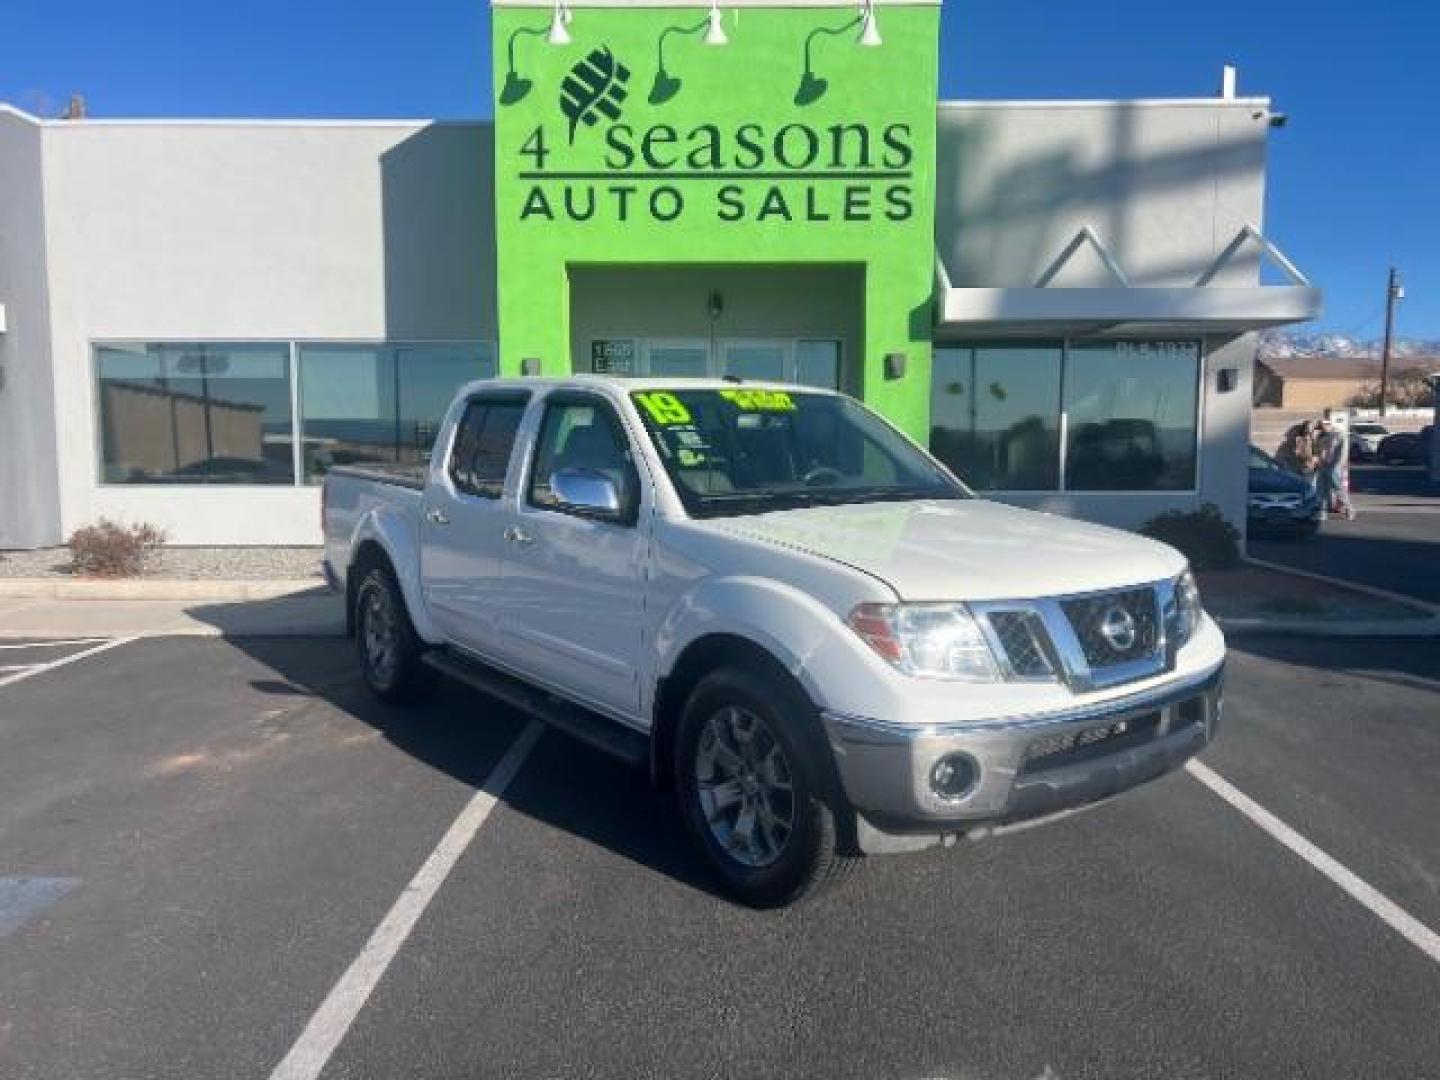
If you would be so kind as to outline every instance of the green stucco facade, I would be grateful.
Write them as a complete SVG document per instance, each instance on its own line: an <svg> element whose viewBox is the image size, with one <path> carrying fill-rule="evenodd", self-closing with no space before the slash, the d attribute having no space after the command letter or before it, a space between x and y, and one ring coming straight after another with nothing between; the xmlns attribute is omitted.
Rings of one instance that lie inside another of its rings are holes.
<svg viewBox="0 0 1440 1080"><path fill-rule="evenodd" d="M570 372L570 272L577 267L681 265L726 267L831 265L857 267L863 272L863 334L857 388L866 399L917 438L927 431L933 296L938 6L886 6L881 10L884 46L861 46L856 7L746 7L724 11L725 45L705 45L706 7L578 7L568 25L569 45L548 42L551 8L499 6L493 12L499 353L502 374Z"/></svg>

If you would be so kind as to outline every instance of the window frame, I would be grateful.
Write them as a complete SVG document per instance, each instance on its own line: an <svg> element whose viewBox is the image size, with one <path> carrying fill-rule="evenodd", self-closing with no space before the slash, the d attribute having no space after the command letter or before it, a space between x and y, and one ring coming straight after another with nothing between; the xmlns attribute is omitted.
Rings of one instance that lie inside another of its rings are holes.
<svg viewBox="0 0 1440 1080"><path fill-rule="evenodd" d="M547 393L538 403L539 414L535 421L527 460L517 501L526 512L556 514L579 520L633 529L638 525L639 510L643 495L638 458L635 445L616 405L606 396L591 392L565 389ZM631 492L621 491L621 510L615 515L537 503L534 499L534 490L547 422L553 409L567 407L594 407L605 417L627 456L627 483Z"/></svg>
<svg viewBox="0 0 1440 1080"><path fill-rule="evenodd" d="M1038 497L1066 494L1091 498L1149 496L1165 497L1198 496L1203 489L1205 428L1207 415L1206 374L1209 357L1208 339L1203 336L1151 336L1131 338L1109 338L1080 335L1074 337L1050 338L988 338L936 340L932 351L990 349L1012 347L1017 349L1059 347L1061 360L1056 411L1058 442L1058 487L1044 489L996 488L976 492L982 497L1015 496ZM1073 351L1080 346L1113 345L1125 342L1137 344L1168 343L1195 346L1195 401L1193 435L1194 464L1192 486L1186 488L1092 489L1071 487L1067 484L1070 418L1066 403ZM931 409L925 448L949 470L951 466L929 449L933 438L935 389L933 365L929 400Z"/></svg>

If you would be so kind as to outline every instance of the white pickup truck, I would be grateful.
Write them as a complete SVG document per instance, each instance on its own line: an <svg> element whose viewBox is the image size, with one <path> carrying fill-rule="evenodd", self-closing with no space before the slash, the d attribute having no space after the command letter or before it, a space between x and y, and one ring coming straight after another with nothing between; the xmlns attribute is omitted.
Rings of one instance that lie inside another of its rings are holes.
<svg viewBox="0 0 1440 1080"><path fill-rule="evenodd" d="M757 907L788 904L867 854L909 850L995 832L1101 800L1175 769L1210 742L1220 718L1225 641L1203 609L1184 559L1172 548L1124 532L982 500L890 424L847 396L797 387L705 380L584 378L489 380L466 385L451 405L425 469L334 468L324 480L326 576L343 591L365 681L388 701L419 699L444 672L648 770L674 793L697 848L733 895Z"/></svg>

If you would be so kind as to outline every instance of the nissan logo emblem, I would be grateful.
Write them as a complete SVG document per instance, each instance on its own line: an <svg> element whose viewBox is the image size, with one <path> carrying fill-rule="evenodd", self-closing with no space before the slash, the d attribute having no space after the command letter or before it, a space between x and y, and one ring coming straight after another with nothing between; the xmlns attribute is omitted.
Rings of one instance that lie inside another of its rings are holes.
<svg viewBox="0 0 1440 1080"><path fill-rule="evenodd" d="M1134 618L1120 606L1112 606L1103 615L1099 628L1102 635L1111 648L1117 652L1126 652L1134 646L1136 639L1136 628Z"/></svg>

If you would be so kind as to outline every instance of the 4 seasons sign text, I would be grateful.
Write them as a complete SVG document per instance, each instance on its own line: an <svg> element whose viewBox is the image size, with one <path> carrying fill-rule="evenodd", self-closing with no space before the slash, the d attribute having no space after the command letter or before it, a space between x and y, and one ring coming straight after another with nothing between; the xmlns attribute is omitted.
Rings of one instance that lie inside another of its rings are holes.
<svg viewBox="0 0 1440 1080"><path fill-rule="evenodd" d="M798 121L636 125L624 119L629 71L608 49L596 49L574 67L562 82L558 123L534 125L520 145L518 176L525 190L517 215L524 222L652 221L667 224L700 215L717 222L902 222L916 212L913 187L914 133L908 123L841 122L813 125Z"/></svg>

